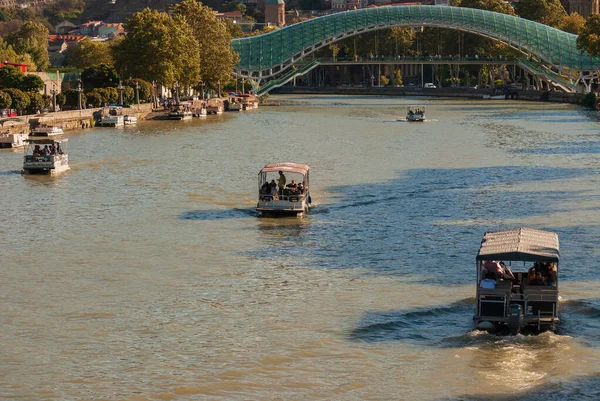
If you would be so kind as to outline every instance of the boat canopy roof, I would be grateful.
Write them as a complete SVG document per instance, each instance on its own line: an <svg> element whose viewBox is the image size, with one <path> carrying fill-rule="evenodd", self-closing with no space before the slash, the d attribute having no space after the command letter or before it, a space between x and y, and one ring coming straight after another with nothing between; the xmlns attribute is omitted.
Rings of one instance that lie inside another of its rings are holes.
<svg viewBox="0 0 600 401"><path fill-rule="evenodd" d="M24 141L36 144L48 145L56 143L61 143L66 142L69 140L67 138L59 139L48 138L45 138L41 139L27 139Z"/></svg>
<svg viewBox="0 0 600 401"><path fill-rule="evenodd" d="M476 260L532 261L549 262L559 262L559 245L558 234L551 232L528 228L517 228L506 230L485 232Z"/></svg>
<svg viewBox="0 0 600 401"><path fill-rule="evenodd" d="M298 173L304 175L308 173L309 169L308 165L293 163L271 163L266 165L261 169L260 173L276 172L280 171L294 173Z"/></svg>

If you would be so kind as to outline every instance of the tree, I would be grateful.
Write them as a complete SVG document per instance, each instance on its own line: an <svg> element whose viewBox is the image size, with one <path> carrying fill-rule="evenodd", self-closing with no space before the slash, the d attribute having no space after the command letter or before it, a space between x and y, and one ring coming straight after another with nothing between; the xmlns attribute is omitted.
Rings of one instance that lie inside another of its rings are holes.
<svg viewBox="0 0 600 401"><path fill-rule="evenodd" d="M455 5L462 7L478 9L486 10L505 14L514 15L514 11L512 6L507 2L503 0L460 0L453 3Z"/></svg>
<svg viewBox="0 0 600 401"><path fill-rule="evenodd" d="M31 65L31 69L37 67L33 64L30 56L26 54L25 55L19 54L15 51L11 45L5 41L0 37L0 61L11 61L17 63L22 63L26 64Z"/></svg>
<svg viewBox="0 0 600 401"><path fill-rule="evenodd" d="M48 37L49 31L41 22L25 21L19 30L8 36L7 40L12 46L17 53L28 53L39 70L43 70L47 68L50 63L49 61L48 48Z"/></svg>
<svg viewBox="0 0 600 401"><path fill-rule="evenodd" d="M65 92L64 91L65 100L66 101L62 104L67 106L72 109L79 109L81 106L78 102L80 92L76 90L69 90ZM87 103L86 96L82 91L81 94L81 101L82 105L86 105ZM58 103L58 99L57 97L57 101Z"/></svg>
<svg viewBox="0 0 600 401"><path fill-rule="evenodd" d="M10 96L10 95L3 91L0 91L0 109L5 109L10 108L11 104L12 104L12 100Z"/></svg>
<svg viewBox="0 0 600 401"><path fill-rule="evenodd" d="M582 32L585 26L586 19L577 13L573 13L564 17L559 27L563 31L572 33L578 35Z"/></svg>
<svg viewBox="0 0 600 401"><path fill-rule="evenodd" d="M517 3L516 10L517 14L521 17L547 25L554 27L559 27L567 14L559 0L521 0Z"/></svg>
<svg viewBox="0 0 600 401"><path fill-rule="evenodd" d="M176 82L185 86L195 84L200 81L200 46L191 28L186 21L185 13L177 12L171 18L168 14L147 8L131 17L125 22L126 37L113 47L113 54L117 68L130 76L140 77L147 81L153 81L166 86L171 86ZM218 42L222 39L211 33L205 40ZM209 54L217 60L218 54ZM225 28L223 24L224 35L228 36Z"/></svg>
<svg viewBox="0 0 600 401"><path fill-rule="evenodd" d="M62 93L58 93L56 96L56 103L58 107L62 109L66 103L66 96Z"/></svg>
<svg viewBox="0 0 600 401"><path fill-rule="evenodd" d="M97 90L93 90L91 91L86 93L86 98L87 104L92 106L93 107L99 107L103 106L105 102L103 97Z"/></svg>
<svg viewBox="0 0 600 401"><path fill-rule="evenodd" d="M226 27L226 25L217 19L213 10L194 0L184 0L174 7L174 18L178 16L184 17L187 22L192 29L193 35L199 45L200 61L200 81L204 83L208 88L216 89L220 84L225 85L232 77L232 70L239 60L238 54L231 49L231 42L232 38Z"/></svg>
<svg viewBox="0 0 600 401"><path fill-rule="evenodd" d="M105 42L91 41L88 37L78 43L73 49L71 49L68 55L67 64L70 66L84 69L98 66L102 64L107 65L113 65L113 60L111 50L109 45Z"/></svg>
<svg viewBox="0 0 600 401"><path fill-rule="evenodd" d="M36 114L40 112L45 106L45 102L42 95L40 93L34 92L36 93L28 93L27 95L29 96L30 102L28 106L27 107L27 113L30 114Z"/></svg>
<svg viewBox="0 0 600 401"><path fill-rule="evenodd" d="M119 76L116 70L112 65L101 64L97 66L85 69L81 74L82 83L85 89L115 87L119 85Z"/></svg>
<svg viewBox="0 0 600 401"><path fill-rule="evenodd" d="M403 85L403 78L401 70L398 68L394 70L394 84L397 85Z"/></svg>
<svg viewBox="0 0 600 401"><path fill-rule="evenodd" d="M95 92L99 93L101 97L102 95L103 103L118 103L119 99L119 94L117 88L111 87L107 87L109 88L97 88Z"/></svg>
<svg viewBox="0 0 600 401"><path fill-rule="evenodd" d="M23 79L23 75L16 67L10 66L3 66L0 70L0 89L9 88L20 88L22 84Z"/></svg>
<svg viewBox="0 0 600 401"><path fill-rule="evenodd" d="M232 38L239 38L244 36L244 34L240 26L236 24L235 24L229 19L225 19L224 23L225 23L227 29Z"/></svg>
<svg viewBox="0 0 600 401"><path fill-rule="evenodd" d="M77 19L84 10L84 0L57 0L50 3L44 8L44 14L48 19L50 23L54 25L66 19L68 20Z"/></svg>
<svg viewBox="0 0 600 401"><path fill-rule="evenodd" d="M600 57L600 14L591 14L587 19L585 23L584 27L582 31L577 39L577 46L578 48L587 52L594 57Z"/></svg>
<svg viewBox="0 0 600 401"><path fill-rule="evenodd" d="M26 92L37 92L41 91L44 87L44 82L39 76L35 75L23 75L20 86L18 88Z"/></svg>
<svg viewBox="0 0 600 401"><path fill-rule="evenodd" d="M328 46L332 53L333 60L336 61L338 55L340 51L340 47L336 44L332 44Z"/></svg>
<svg viewBox="0 0 600 401"><path fill-rule="evenodd" d="M139 93L138 94L140 102L145 102L152 98L154 93L154 89L152 84L148 82L138 78L134 79L130 79L123 82L124 85L131 87L135 92L136 83L137 81L138 89Z"/></svg>
<svg viewBox="0 0 600 401"><path fill-rule="evenodd" d="M133 104L135 101L135 91L132 87L128 86L123 87L123 104Z"/></svg>
<svg viewBox="0 0 600 401"><path fill-rule="evenodd" d="M380 78L380 82L381 86L386 86L388 85L390 81L388 77L384 75L381 75Z"/></svg>
<svg viewBox="0 0 600 401"><path fill-rule="evenodd" d="M27 93L15 88L8 88L3 91L8 94L11 98L11 107L17 110L17 114L21 115L25 109L26 110L30 103L30 99Z"/></svg>

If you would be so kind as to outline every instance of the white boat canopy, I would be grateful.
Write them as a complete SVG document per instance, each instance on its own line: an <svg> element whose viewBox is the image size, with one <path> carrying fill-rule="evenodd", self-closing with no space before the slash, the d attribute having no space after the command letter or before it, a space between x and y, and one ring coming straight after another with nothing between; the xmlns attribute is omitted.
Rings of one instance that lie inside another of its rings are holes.
<svg viewBox="0 0 600 401"><path fill-rule="evenodd" d="M485 232L476 260L530 261L549 262L559 262L559 245L558 234L551 232L528 228L517 228L506 230Z"/></svg>
<svg viewBox="0 0 600 401"><path fill-rule="evenodd" d="M272 163L265 165L261 170L259 174L262 173L276 172L280 171L292 173L297 173L301 174L305 176L309 170L309 166L303 164L291 163Z"/></svg>

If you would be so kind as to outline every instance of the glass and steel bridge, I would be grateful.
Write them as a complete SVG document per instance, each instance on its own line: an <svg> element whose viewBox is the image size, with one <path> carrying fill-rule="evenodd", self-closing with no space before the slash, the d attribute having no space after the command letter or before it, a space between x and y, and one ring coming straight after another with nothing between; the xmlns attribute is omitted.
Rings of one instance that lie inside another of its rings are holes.
<svg viewBox="0 0 600 401"><path fill-rule="evenodd" d="M484 10L445 6L390 6L384 7L346 11L312 19L288 26L263 35L232 40L232 48L239 54L240 60L234 71L234 75L255 81L276 78L284 74L289 73L288 69L316 51L337 41L366 32L394 27L424 26L454 29L472 33L504 43L535 59L540 64L556 73L575 79L588 79L594 76L600 67L600 58L594 58L578 49L576 45L577 36L539 23L513 16Z"/></svg>

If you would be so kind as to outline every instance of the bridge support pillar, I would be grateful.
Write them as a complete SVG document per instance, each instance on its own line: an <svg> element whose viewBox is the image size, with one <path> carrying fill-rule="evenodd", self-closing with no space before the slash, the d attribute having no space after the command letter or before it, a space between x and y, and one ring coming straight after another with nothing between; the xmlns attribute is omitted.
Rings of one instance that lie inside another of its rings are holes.
<svg viewBox="0 0 600 401"><path fill-rule="evenodd" d="M250 84L251 82L252 90L253 94L257 95L259 87L260 81L262 80L258 79L255 79L249 78Z"/></svg>

